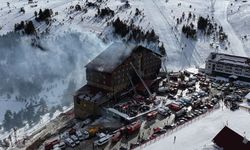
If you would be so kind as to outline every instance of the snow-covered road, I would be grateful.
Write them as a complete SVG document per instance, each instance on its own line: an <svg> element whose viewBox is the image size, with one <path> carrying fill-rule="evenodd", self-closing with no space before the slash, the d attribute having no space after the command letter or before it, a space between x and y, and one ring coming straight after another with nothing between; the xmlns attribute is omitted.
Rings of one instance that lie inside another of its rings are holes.
<svg viewBox="0 0 250 150"><path fill-rule="evenodd" d="M236 34L230 23L228 22L227 9L230 2L229 0L217 0L215 3L214 7L215 13L214 11L214 16L217 21L220 22L220 23L223 28L223 29L228 36L228 38L231 44L228 53L231 53L237 55L243 56L247 56L247 54L244 49L242 42Z"/></svg>

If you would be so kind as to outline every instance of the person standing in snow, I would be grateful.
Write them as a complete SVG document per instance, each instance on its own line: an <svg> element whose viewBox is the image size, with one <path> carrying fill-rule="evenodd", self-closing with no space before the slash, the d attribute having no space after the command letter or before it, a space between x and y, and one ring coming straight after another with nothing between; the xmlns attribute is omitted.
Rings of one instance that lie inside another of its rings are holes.
<svg viewBox="0 0 250 150"><path fill-rule="evenodd" d="M174 145L176 141L176 136L174 136Z"/></svg>

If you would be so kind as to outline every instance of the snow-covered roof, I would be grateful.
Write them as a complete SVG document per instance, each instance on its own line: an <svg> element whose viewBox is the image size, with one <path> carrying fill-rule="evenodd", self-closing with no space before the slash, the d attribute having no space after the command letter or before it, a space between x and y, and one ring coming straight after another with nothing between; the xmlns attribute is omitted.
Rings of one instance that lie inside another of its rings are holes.
<svg viewBox="0 0 250 150"><path fill-rule="evenodd" d="M245 97L246 99L250 99L250 91Z"/></svg>
<svg viewBox="0 0 250 150"><path fill-rule="evenodd" d="M109 73L111 72L117 67L121 64L131 55L133 51L138 50L147 50L156 54L160 56L161 55L151 50L139 45L139 46L134 45L136 44L128 44L120 42L114 42L105 50L94 59L85 66L88 68L90 68L101 72L105 72Z"/></svg>
<svg viewBox="0 0 250 150"><path fill-rule="evenodd" d="M88 68L89 68L102 72L111 72L127 58L128 58L136 46L134 45L130 45L120 42L114 42L105 50L94 59L85 66Z"/></svg>
<svg viewBox="0 0 250 150"><path fill-rule="evenodd" d="M230 55L221 53L211 53L208 58L208 60L215 62L220 62L228 64L243 66L250 67L250 58L246 57L238 56L234 55Z"/></svg>

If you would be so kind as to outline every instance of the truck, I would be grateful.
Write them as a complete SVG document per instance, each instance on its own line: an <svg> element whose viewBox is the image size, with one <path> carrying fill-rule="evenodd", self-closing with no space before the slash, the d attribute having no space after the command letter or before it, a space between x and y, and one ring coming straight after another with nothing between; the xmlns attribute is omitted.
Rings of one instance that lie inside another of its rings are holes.
<svg viewBox="0 0 250 150"><path fill-rule="evenodd" d="M157 111L153 111L147 114L147 120L151 120L155 119L158 113Z"/></svg>
<svg viewBox="0 0 250 150"><path fill-rule="evenodd" d="M54 145L59 144L60 143L59 139L53 139L53 140L45 143L45 150L52 150Z"/></svg>
<svg viewBox="0 0 250 150"><path fill-rule="evenodd" d="M139 120L137 121L136 121L128 125L127 124L126 130L127 128L127 133L130 134L132 134L139 130L141 126L141 121Z"/></svg>

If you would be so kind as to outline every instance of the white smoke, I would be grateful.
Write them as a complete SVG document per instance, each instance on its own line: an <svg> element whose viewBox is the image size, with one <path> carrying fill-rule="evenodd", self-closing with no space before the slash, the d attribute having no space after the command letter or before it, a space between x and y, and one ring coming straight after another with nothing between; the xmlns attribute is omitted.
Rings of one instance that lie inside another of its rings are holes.
<svg viewBox="0 0 250 150"><path fill-rule="evenodd" d="M53 31L48 35L44 36L39 39L39 45L45 49L43 50L31 46L32 41L32 37L23 36L15 33L10 33L0 37L0 94L1 98L5 97L9 99L13 99L17 96L27 99L39 99L42 97L46 100L50 101L63 99L63 93L71 94L78 88L84 84L85 80L85 70L84 66L101 52L106 46L92 33L83 30L76 27L72 27L67 29L60 29Z"/></svg>

